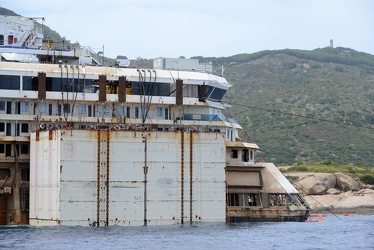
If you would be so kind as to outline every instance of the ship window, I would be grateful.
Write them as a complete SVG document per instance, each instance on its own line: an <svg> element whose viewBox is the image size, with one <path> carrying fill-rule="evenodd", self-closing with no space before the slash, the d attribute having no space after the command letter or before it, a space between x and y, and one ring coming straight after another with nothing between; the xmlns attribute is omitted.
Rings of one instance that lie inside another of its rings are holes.
<svg viewBox="0 0 374 250"><path fill-rule="evenodd" d="M92 117L92 112L93 114L92 109L92 105L88 105L88 117Z"/></svg>
<svg viewBox="0 0 374 250"><path fill-rule="evenodd" d="M123 117L124 115L124 106L118 106L117 108L117 112L120 117Z"/></svg>
<svg viewBox="0 0 374 250"><path fill-rule="evenodd" d="M5 111L5 101L0 101L0 111Z"/></svg>
<svg viewBox="0 0 374 250"><path fill-rule="evenodd" d="M8 35L8 45L14 44L13 43L13 35Z"/></svg>
<svg viewBox="0 0 374 250"><path fill-rule="evenodd" d="M20 203L21 211L29 211L29 210L30 202L29 204L30 199L30 195L29 188L23 188L25 187L21 188L20 189Z"/></svg>
<svg viewBox="0 0 374 250"><path fill-rule="evenodd" d="M5 132L5 123L1 122L0 125L0 132Z"/></svg>
<svg viewBox="0 0 374 250"><path fill-rule="evenodd" d="M132 94L135 95L142 95L161 96L169 96L170 94L170 84L168 83L163 83L157 82L159 83L151 82L132 82L131 84L132 90Z"/></svg>
<svg viewBox="0 0 374 250"><path fill-rule="evenodd" d="M69 83L62 83L62 79L60 78L58 78L46 77L46 91L64 91L64 92L68 90L68 87L68 86L72 86L70 85L70 81L69 79ZM69 89L70 92L72 90L70 89Z"/></svg>
<svg viewBox="0 0 374 250"><path fill-rule="evenodd" d="M27 123L22 123L21 126L21 132L24 133L28 133L29 131L29 124Z"/></svg>
<svg viewBox="0 0 374 250"><path fill-rule="evenodd" d="M145 118L145 117L147 113L146 107L141 107L141 117L144 118Z"/></svg>
<svg viewBox="0 0 374 250"><path fill-rule="evenodd" d="M48 111L49 115L52 115L52 104L49 104L48 106L48 110L49 112Z"/></svg>
<svg viewBox="0 0 374 250"><path fill-rule="evenodd" d="M21 111L27 113L29 112L29 103L27 102L21 102Z"/></svg>
<svg viewBox="0 0 374 250"><path fill-rule="evenodd" d="M0 144L0 154L4 154L5 153L5 149L4 144Z"/></svg>
<svg viewBox="0 0 374 250"><path fill-rule="evenodd" d="M43 102L39 104L39 109L40 113L46 113L47 111L47 104L44 102Z"/></svg>
<svg viewBox="0 0 374 250"><path fill-rule="evenodd" d="M102 109L103 115L108 116L110 115L110 111L111 109L109 105L105 105L101 107L103 108Z"/></svg>
<svg viewBox="0 0 374 250"><path fill-rule="evenodd" d="M218 88L214 88L214 89L210 96L208 97L211 99L217 100L221 100L222 98L226 92L226 90Z"/></svg>
<svg viewBox="0 0 374 250"><path fill-rule="evenodd" d="M169 109L167 108L165 108L165 119L169 119Z"/></svg>
<svg viewBox="0 0 374 250"><path fill-rule="evenodd" d="M38 89L38 77L24 76L23 77L23 82L22 89L25 90L32 90L37 91Z"/></svg>
<svg viewBox="0 0 374 250"><path fill-rule="evenodd" d="M85 115L86 113L86 105L84 104L80 104L79 107L79 114L81 115Z"/></svg>
<svg viewBox="0 0 374 250"><path fill-rule="evenodd" d="M20 78L19 76L1 75L0 76L0 89L18 90L20 89Z"/></svg>
<svg viewBox="0 0 374 250"><path fill-rule="evenodd" d="M249 160L249 153L248 149L243 149L242 152L242 161L244 162L248 162Z"/></svg>
<svg viewBox="0 0 374 250"><path fill-rule="evenodd" d="M7 157L11 157L11 146L13 145L9 144L5 144L5 156Z"/></svg>
<svg viewBox="0 0 374 250"><path fill-rule="evenodd" d="M11 125L13 124L9 123L6 123L6 136L11 136L12 132L11 128L12 126Z"/></svg>
<svg viewBox="0 0 374 250"><path fill-rule="evenodd" d="M21 144L21 154L29 154L29 145L25 144Z"/></svg>
<svg viewBox="0 0 374 250"><path fill-rule="evenodd" d="M232 149L231 152L231 158L238 158L238 150L236 149Z"/></svg>
<svg viewBox="0 0 374 250"><path fill-rule="evenodd" d="M135 107L135 118L139 118L139 107Z"/></svg>
<svg viewBox="0 0 374 250"><path fill-rule="evenodd" d="M2 35L0 35L0 45L4 45L4 36Z"/></svg>
<svg viewBox="0 0 374 250"><path fill-rule="evenodd" d="M228 204L229 202L229 206L239 206L239 194L229 194L228 199L229 199Z"/></svg>
<svg viewBox="0 0 374 250"><path fill-rule="evenodd" d="M126 107L126 117L129 118L130 118L131 112L131 108L130 107Z"/></svg>
<svg viewBox="0 0 374 250"><path fill-rule="evenodd" d="M70 113L70 104L63 104L63 107L64 113Z"/></svg>
<svg viewBox="0 0 374 250"><path fill-rule="evenodd" d="M253 160L253 150L250 150L250 159Z"/></svg>
<svg viewBox="0 0 374 250"><path fill-rule="evenodd" d="M8 114L12 114L12 102L7 102L6 113Z"/></svg>
<svg viewBox="0 0 374 250"><path fill-rule="evenodd" d="M290 196L286 196L285 194L270 194L269 197L269 206L283 206L289 204L287 203L291 203L290 198L291 200Z"/></svg>
<svg viewBox="0 0 374 250"><path fill-rule="evenodd" d="M246 206L259 206L260 204L259 200L260 200L259 194L247 194Z"/></svg>
<svg viewBox="0 0 374 250"><path fill-rule="evenodd" d="M162 117L163 115L163 108L161 107L157 107L156 110L156 116L158 117Z"/></svg>
<svg viewBox="0 0 374 250"><path fill-rule="evenodd" d="M24 181L30 181L30 170L27 168L22 168L21 171L21 180Z"/></svg>

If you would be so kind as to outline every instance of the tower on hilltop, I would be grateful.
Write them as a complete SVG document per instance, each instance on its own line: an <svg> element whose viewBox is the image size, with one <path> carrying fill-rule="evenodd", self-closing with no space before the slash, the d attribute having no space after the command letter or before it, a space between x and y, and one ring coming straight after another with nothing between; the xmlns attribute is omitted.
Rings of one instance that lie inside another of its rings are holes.
<svg viewBox="0 0 374 250"><path fill-rule="evenodd" d="M330 39L330 46L328 47L333 48L334 48L333 45L333 39Z"/></svg>

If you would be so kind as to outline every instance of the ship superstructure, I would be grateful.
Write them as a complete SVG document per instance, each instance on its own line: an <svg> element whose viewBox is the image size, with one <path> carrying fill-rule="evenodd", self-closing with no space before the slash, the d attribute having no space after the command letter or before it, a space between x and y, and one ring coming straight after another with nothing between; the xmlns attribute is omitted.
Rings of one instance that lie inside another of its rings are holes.
<svg viewBox="0 0 374 250"><path fill-rule="evenodd" d="M192 69L146 69L102 66L89 49L77 47L72 50L58 50L43 42L43 37L35 26L35 19L1 16L0 55L0 224L65 225L89 225L94 226L171 224L204 221L264 221L305 220L309 207L298 193L273 164L259 162L256 158L257 144L242 142L238 135L239 124L223 115L225 105L220 101L231 85L224 78L202 70L198 65ZM198 62L183 62L184 67Z"/></svg>

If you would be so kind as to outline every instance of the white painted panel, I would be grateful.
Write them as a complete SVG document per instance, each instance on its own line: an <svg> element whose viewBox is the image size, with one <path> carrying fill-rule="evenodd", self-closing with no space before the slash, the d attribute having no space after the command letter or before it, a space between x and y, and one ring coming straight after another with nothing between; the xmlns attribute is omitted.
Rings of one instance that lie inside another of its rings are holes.
<svg viewBox="0 0 374 250"><path fill-rule="evenodd" d="M59 221L59 187L60 171L59 164L60 160L59 147L59 139L57 138L59 135L56 131L52 131L54 139L50 140L48 131L45 133L39 133L39 141L36 141L36 135L32 133L32 145L30 148L30 204L29 211L30 223L38 223L37 219L44 220Z"/></svg>
<svg viewBox="0 0 374 250"><path fill-rule="evenodd" d="M102 150L106 148L106 133L110 133L109 138L109 213L109 225L142 225L144 221L144 150L145 146L143 136L147 136L147 221L151 224L181 223L182 179L182 147L184 150L184 209L183 213L185 222L189 221L190 207L190 133L184 133L184 148L181 144L181 132L151 132L143 133L131 131L105 131L100 133L104 140ZM61 151L55 155L61 156L61 161L52 168L44 171L50 158L55 161L51 155L45 156L43 152L43 141L49 140L40 140L36 152L38 161L43 161L35 169L35 176L42 175L37 180L43 180L50 179L50 173L62 166L60 179L61 193L54 196L59 199L60 219L62 225L85 225L96 220L97 212L97 151L98 135L97 131L83 130L74 130L63 133L63 140L53 140L57 147L61 145ZM192 170L192 197L193 221L225 221L225 150L224 137L219 134L193 133ZM100 212L100 220L105 222L106 210L106 188L104 183L106 172L101 172L101 184L105 190L100 189L100 198L104 199L99 204L104 211ZM49 192L57 192L52 187L39 185L40 188L34 190L35 194L42 190L42 198ZM40 166L44 167L43 174L38 173ZM100 161L106 163L106 153ZM47 209L43 209L38 213L47 213ZM100 167L101 171L107 168ZM39 205L44 201L38 201Z"/></svg>

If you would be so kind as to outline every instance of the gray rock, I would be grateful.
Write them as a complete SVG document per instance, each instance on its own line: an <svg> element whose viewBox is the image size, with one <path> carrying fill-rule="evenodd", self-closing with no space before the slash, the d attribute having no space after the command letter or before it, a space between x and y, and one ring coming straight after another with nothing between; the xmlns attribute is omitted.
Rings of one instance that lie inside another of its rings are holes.
<svg viewBox="0 0 374 250"><path fill-rule="evenodd" d="M341 194L342 193L340 189L333 188L329 188L326 192L326 194L336 195L337 194Z"/></svg>
<svg viewBox="0 0 374 250"><path fill-rule="evenodd" d="M296 186L299 186L302 190L302 191L308 195L321 195L326 194L327 190L331 188L335 188L336 186L336 176L333 174L319 173L318 173L311 175L307 176L298 182L297 182Z"/></svg>
<svg viewBox="0 0 374 250"><path fill-rule="evenodd" d="M352 191L359 191L362 187L360 183L356 180L349 176L340 173L336 173L338 174L335 174L337 183L337 185L341 191L346 192L351 190Z"/></svg>

